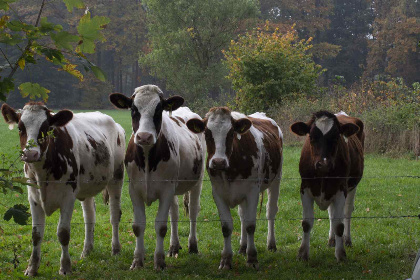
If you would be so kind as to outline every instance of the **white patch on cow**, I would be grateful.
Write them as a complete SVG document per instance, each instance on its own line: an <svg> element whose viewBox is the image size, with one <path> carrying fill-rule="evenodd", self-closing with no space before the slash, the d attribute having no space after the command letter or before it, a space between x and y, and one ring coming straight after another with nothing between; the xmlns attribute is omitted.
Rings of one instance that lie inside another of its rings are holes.
<svg viewBox="0 0 420 280"><path fill-rule="evenodd" d="M241 138L241 134L237 133L237 139L240 140Z"/></svg>
<svg viewBox="0 0 420 280"><path fill-rule="evenodd" d="M343 136L345 143L349 144L348 143L348 138L347 137L343 135Z"/></svg>
<svg viewBox="0 0 420 280"><path fill-rule="evenodd" d="M226 142L227 134L232 127L231 119L231 115L227 113L220 111L215 112L207 113L206 118L208 119L207 124L207 128L211 131L215 145L215 153L209 161L209 167L212 168L213 166L213 159L218 158L225 159L229 166L229 161L226 155ZM233 118L233 113L232 116Z"/></svg>
<svg viewBox="0 0 420 280"><path fill-rule="evenodd" d="M333 119L329 118L325 116L323 116L317 119L316 118L315 124L316 126L323 134L324 135L328 133L332 127L334 123Z"/></svg>
<svg viewBox="0 0 420 280"><path fill-rule="evenodd" d="M341 115L348 116L344 111L341 111L335 114L337 116Z"/></svg>
<svg viewBox="0 0 420 280"><path fill-rule="evenodd" d="M257 112L252 114L248 116L250 117L257 118L261 119L268 120L275 126L278 128L278 134L281 140L282 138L283 140L283 135L282 131L276 122L272 119L266 116L266 114L262 112Z"/></svg>
<svg viewBox="0 0 420 280"><path fill-rule="evenodd" d="M8 130L13 130L14 128L15 123L11 123L13 124L9 124L8 128L10 129Z"/></svg>

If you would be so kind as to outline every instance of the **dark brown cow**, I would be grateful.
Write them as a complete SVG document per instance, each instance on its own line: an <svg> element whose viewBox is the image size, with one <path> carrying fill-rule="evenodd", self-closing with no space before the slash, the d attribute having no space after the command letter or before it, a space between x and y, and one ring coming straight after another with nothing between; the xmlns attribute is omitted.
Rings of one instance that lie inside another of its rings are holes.
<svg viewBox="0 0 420 280"><path fill-rule="evenodd" d="M222 230L225 243L219 268L229 269L232 265L231 235L233 228L233 224L230 209L239 205L239 214L241 218L241 230L240 253L247 254L247 265L258 269L257 253L254 242L254 235L256 224L256 216L259 193L267 190L268 194L267 209L268 228L267 241L267 248L272 251L276 251L276 244L274 230L274 221L278 208L277 202L279 195L279 188L283 161L282 152L283 135L278 125L271 119L266 117L264 113L256 113L249 116L236 112L231 112L227 107L218 107L210 110L204 120L194 119L188 121L187 125L192 132L199 133L204 132L208 151L207 170L212 183L213 195L222 223Z"/></svg>
<svg viewBox="0 0 420 280"><path fill-rule="evenodd" d="M326 111L318 111L307 123L301 122L294 123L291 127L292 132L300 136L308 135L302 149L299 167L300 174L302 179L301 186L301 197L303 209L303 220L302 225L304 233L299 253L299 259L309 260L309 254L310 232L313 226L314 221L313 202L315 201L321 210L328 210L330 219L329 246L335 246L335 255L338 261L346 259L346 255L343 243L343 237L346 245L351 246L350 225L351 214L354 208L354 203L356 188L363 174L364 160L364 139L363 124L361 120L349 116L342 112L335 115Z"/></svg>

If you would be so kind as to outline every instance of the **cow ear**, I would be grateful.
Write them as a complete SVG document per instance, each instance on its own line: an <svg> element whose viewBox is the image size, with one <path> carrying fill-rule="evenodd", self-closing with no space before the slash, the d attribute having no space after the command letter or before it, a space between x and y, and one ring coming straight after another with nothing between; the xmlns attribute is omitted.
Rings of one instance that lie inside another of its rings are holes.
<svg viewBox="0 0 420 280"><path fill-rule="evenodd" d="M62 110L53 115L51 115L51 117L49 121L49 125L55 127L61 127L67 124L73 118L73 114L71 111L67 110Z"/></svg>
<svg viewBox="0 0 420 280"><path fill-rule="evenodd" d="M177 109L182 106L184 102L184 98L176 95L168 98L163 102L163 109L166 111L173 111Z"/></svg>
<svg viewBox="0 0 420 280"><path fill-rule="evenodd" d="M14 109L8 105L9 104L4 103L1 108L2 114L4 118L5 122L9 124L9 128L12 129L13 129L13 125L19 122L20 118L20 114L15 111L15 109Z"/></svg>
<svg viewBox="0 0 420 280"><path fill-rule="evenodd" d="M111 93L109 97L110 102L118 108L123 109L128 109L132 107L133 100L130 98L120 93Z"/></svg>
<svg viewBox="0 0 420 280"><path fill-rule="evenodd" d="M241 118L241 119L234 121L233 125L234 127L235 132L240 133L238 134L243 134L247 132L250 128L252 124L252 123L249 119L245 118Z"/></svg>
<svg viewBox="0 0 420 280"><path fill-rule="evenodd" d="M349 137L355 134L359 131L359 126L355 125L357 124L350 123L346 123L346 124L341 125L341 132L345 137Z"/></svg>
<svg viewBox="0 0 420 280"><path fill-rule="evenodd" d="M205 129L205 125L204 121L203 121L199 119L194 118L187 121L186 126L187 124L188 129L194 133L200 133L204 131Z"/></svg>
<svg viewBox="0 0 420 280"><path fill-rule="evenodd" d="M296 122L290 126L290 130L294 133L299 136L305 136L308 132L309 134L310 128L306 123L302 122Z"/></svg>

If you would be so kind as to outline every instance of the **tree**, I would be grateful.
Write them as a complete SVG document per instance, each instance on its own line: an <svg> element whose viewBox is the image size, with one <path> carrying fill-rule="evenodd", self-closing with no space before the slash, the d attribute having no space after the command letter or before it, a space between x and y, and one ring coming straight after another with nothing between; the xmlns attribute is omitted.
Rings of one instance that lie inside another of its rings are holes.
<svg viewBox="0 0 420 280"><path fill-rule="evenodd" d="M250 112L256 110L265 110L277 103L281 103L281 99L292 93L307 93L315 86L315 82L319 75L322 71L320 66L315 64L310 53L308 52L312 45L310 44L311 38L307 40L299 40L297 33L293 28L285 34L280 34L277 29L273 32L269 31L268 25L263 29L257 29L250 33L239 37L236 42L232 41L228 51L225 52L226 63L230 71L228 78L232 81L232 84L237 93L236 98L236 103L241 111Z"/></svg>
<svg viewBox="0 0 420 280"><path fill-rule="evenodd" d="M221 92L220 88L227 87L225 76L227 71L221 61L223 56L221 52L244 26L247 19L255 18L258 12L257 3L253 0L201 0L197 1L177 0L173 1L159 0L146 0L145 4L147 13L148 34L150 42L150 51L141 53L140 64L149 68L151 73L164 81L169 89L181 93L190 100L211 93L215 95Z"/></svg>

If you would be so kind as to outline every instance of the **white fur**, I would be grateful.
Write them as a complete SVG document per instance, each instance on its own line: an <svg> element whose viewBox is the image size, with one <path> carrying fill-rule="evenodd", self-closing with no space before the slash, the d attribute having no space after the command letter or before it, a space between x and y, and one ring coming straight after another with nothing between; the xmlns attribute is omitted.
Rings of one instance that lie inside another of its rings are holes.
<svg viewBox="0 0 420 280"><path fill-rule="evenodd" d="M334 122L332 119L325 116L322 117L317 119L316 119L315 123L316 127L318 127L323 134L324 135L328 133L333 126Z"/></svg>

